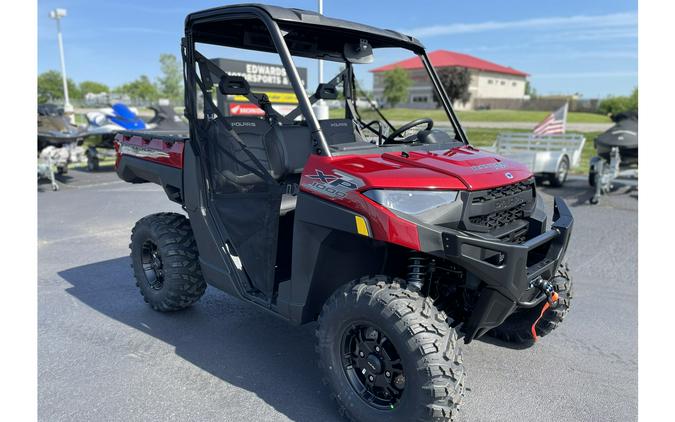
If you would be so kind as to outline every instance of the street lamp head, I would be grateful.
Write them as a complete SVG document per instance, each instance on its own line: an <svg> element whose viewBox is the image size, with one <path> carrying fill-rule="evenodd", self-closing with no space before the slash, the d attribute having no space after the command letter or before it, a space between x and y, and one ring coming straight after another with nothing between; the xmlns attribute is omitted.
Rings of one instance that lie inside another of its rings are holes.
<svg viewBox="0 0 675 422"><path fill-rule="evenodd" d="M50 18L55 19L59 19L64 17L67 16L67 12L66 9L57 8L57 9L50 11L49 16Z"/></svg>

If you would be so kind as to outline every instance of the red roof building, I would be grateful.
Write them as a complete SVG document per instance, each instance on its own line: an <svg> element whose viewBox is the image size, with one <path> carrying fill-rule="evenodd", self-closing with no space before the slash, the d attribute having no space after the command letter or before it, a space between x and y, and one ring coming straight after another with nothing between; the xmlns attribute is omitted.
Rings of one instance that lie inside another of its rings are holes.
<svg viewBox="0 0 675 422"><path fill-rule="evenodd" d="M472 97L467 104L455 104L455 108L472 108L474 100L490 98L511 99L522 99L525 94L526 79L529 75L525 72L466 54L443 50L437 50L429 53L430 62L437 69L451 67L468 69L472 76L469 91ZM412 58L383 66L370 70L374 75L374 94L381 103L387 103L382 97L385 72L397 68L406 69L412 81L408 103L398 105L402 107L423 108L431 108L436 107L433 97L433 90L419 57Z"/></svg>
<svg viewBox="0 0 675 422"><path fill-rule="evenodd" d="M437 50L428 54L430 61L435 68L450 67L460 67L474 70L498 73L527 77L527 73L491 62L466 54L454 52L446 50ZM390 70L399 67L405 69L422 69L423 65L419 57L415 57L387 65L371 70L374 73Z"/></svg>

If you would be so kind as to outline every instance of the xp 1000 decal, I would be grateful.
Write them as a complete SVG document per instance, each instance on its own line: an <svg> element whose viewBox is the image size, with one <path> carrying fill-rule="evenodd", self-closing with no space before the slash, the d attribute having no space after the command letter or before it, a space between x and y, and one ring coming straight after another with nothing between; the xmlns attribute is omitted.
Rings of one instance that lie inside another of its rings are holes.
<svg viewBox="0 0 675 422"><path fill-rule="evenodd" d="M309 182L303 183L303 187L310 189L332 198L340 199L344 198L349 191L355 190L364 185L362 180L348 174L335 170L331 173L327 173L317 168L314 173L307 175Z"/></svg>

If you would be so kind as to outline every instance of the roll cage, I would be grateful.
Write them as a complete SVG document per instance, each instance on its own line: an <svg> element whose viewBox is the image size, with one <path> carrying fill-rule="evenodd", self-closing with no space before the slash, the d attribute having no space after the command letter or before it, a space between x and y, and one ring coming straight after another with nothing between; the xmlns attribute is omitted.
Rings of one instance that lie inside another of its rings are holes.
<svg viewBox="0 0 675 422"><path fill-rule="evenodd" d="M197 95L193 87L204 83L199 78L195 64L204 59L196 50L195 44L200 43L277 53L280 58L299 103L297 109L285 116L291 120L301 114L310 130L313 149L319 155L332 156L328 143L312 107L313 102L320 98L319 91L323 85L337 86L341 81L343 85L347 117L359 122L358 130L367 129L377 133L370 123L366 123L362 120L356 107L357 88L352 66L344 57L343 49L346 43L357 43L366 38L373 48L400 47L410 50L419 56L453 128L456 140L468 145L468 141L452 108L451 103L421 43L416 39L391 30L385 30L351 22L327 17L310 11L254 4L247 4L214 8L187 15L183 44L186 117L192 121L197 119ZM309 98L303 86L292 56L297 56L346 63L346 68L326 84L320 84L317 92ZM374 107L384 122L393 129L391 123ZM202 90L209 88L202 85Z"/></svg>

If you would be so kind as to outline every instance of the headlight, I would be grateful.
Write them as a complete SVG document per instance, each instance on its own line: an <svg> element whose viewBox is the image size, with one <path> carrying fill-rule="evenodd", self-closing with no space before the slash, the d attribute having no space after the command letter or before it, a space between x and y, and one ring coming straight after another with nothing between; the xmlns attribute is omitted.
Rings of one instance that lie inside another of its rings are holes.
<svg viewBox="0 0 675 422"><path fill-rule="evenodd" d="M457 192L444 190L439 191L421 190L384 190L374 189L362 193L367 197L385 207L408 214L413 215L419 214L446 205L455 201L457 197Z"/></svg>

